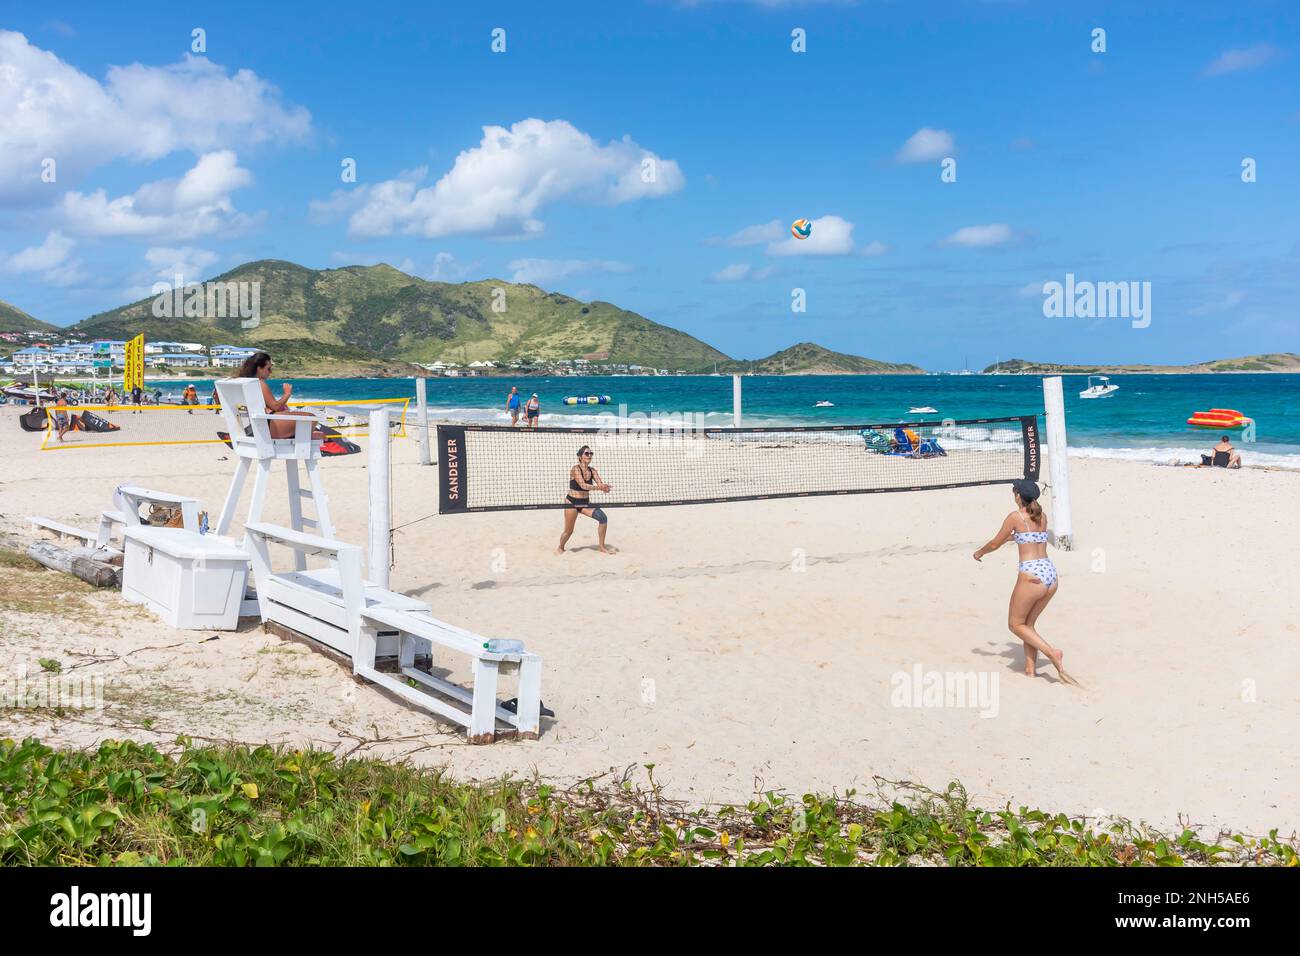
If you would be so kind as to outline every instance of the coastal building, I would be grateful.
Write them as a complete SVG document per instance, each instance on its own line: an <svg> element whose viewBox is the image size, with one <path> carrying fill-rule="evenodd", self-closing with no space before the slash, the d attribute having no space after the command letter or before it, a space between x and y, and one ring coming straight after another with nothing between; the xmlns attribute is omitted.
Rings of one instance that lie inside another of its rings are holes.
<svg viewBox="0 0 1300 956"><path fill-rule="evenodd" d="M147 356L145 360L146 364L151 367L186 368L200 368L207 367L209 363L208 357L201 354L185 353L167 353L157 355Z"/></svg>
<svg viewBox="0 0 1300 956"><path fill-rule="evenodd" d="M238 367L249 357L256 353L257 349L250 347L227 345L215 345L210 347L209 352L210 364L215 367Z"/></svg>

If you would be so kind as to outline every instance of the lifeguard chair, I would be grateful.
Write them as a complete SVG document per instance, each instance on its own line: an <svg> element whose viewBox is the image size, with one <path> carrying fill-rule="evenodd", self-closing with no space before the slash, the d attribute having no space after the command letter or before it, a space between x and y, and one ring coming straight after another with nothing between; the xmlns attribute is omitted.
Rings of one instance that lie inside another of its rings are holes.
<svg viewBox="0 0 1300 956"><path fill-rule="evenodd" d="M307 531L324 538L334 538L328 502L319 470L322 436L313 429L324 421L316 412L292 415L267 413L260 380L255 378L236 378L216 382L216 387L233 449L238 459L236 470L215 529L216 535L227 535L249 471L256 465L253 488L246 525L260 523L273 463L284 461L289 495L290 525L295 532ZM291 421L295 424L294 437L278 439L271 436L270 423L277 420ZM304 517L303 501L312 502L316 517ZM299 570L305 569L305 555L295 551L295 562ZM299 470L300 464L305 468L308 486L303 488Z"/></svg>

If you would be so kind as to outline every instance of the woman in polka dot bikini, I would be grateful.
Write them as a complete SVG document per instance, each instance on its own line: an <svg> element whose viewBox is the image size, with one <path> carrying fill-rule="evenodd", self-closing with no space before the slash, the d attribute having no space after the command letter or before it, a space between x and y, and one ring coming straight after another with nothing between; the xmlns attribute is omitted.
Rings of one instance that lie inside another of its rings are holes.
<svg viewBox="0 0 1300 956"><path fill-rule="evenodd" d="M1042 651L1053 665L1063 683L1078 684L1063 669L1062 652L1048 643L1036 630L1036 623L1041 613L1056 593L1059 581L1055 566L1047 555L1047 518L1037 500L1041 491L1035 482L1021 479L1013 484L1013 494L1018 508L1006 517L995 537L973 554L977 562L1012 539L1016 542L1019 552L1018 576L1010 599L1008 627L1024 644L1025 652L1024 674L1035 677L1038 651Z"/></svg>

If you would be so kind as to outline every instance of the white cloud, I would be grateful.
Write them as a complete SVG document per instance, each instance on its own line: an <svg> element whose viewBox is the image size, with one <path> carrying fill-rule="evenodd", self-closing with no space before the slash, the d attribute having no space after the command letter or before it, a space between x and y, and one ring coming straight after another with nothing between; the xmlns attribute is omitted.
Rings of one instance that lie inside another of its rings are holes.
<svg viewBox="0 0 1300 956"><path fill-rule="evenodd" d="M564 279L576 274L595 271L615 273L626 273L632 271L632 266L621 262L605 260L554 260L538 258L513 259L506 267L514 271L511 282L539 285Z"/></svg>
<svg viewBox="0 0 1300 956"><path fill-rule="evenodd" d="M2 268L4 272L15 274L34 274L45 283L62 286L76 284L84 278L81 260L69 258L76 242L56 230L50 233L40 245L26 247L3 262Z"/></svg>
<svg viewBox="0 0 1300 956"><path fill-rule="evenodd" d="M183 247L150 247L145 254L145 258L151 269L153 277L173 285L176 276L182 276L182 283L192 283L206 280L206 271L219 260L218 255L208 250L190 246Z"/></svg>
<svg viewBox="0 0 1300 956"><path fill-rule="evenodd" d="M103 188L87 195L76 191L66 193L56 212L65 227L74 234L88 236L119 236L187 239L219 232L229 234L247 227L253 220L234 210L229 193L252 183L251 173L238 166L235 152L225 150L204 154L180 180L161 180L143 185L134 194L110 199Z"/></svg>
<svg viewBox="0 0 1300 956"><path fill-rule="evenodd" d="M311 116L304 108L283 103L278 90L248 69L231 74L205 57L186 56L175 64L160 67L138 64L110 67L103 84L28 41L23 34L0 30L0 143L0 201L28 201L48 195L50 184L40 181L43 160L56 160L58 183L75 183L91 169L116 160L151 161L178 151L209 152L235 142L244 146L302 140L311 132Z"/></svg>
<svg viewBox="0 0 1300 956"><path fill-rule="evenodd" d="M1281 53L1278 48L1268 43L1262 43L1248 48L1227 50L1205 68L1204 74L1208 76L1220 75L1240 71L1260 68L1275 59Z"/></svg>
<svg viewBox="0 0 1300 956"><path fill-rule="evenodd" d="M603 145L565 121L528 118L509 127L486 126L478 146L460 153L450 170L431 186L420 186L428 171L416 169L375 185L337 191L327 200L311 203L312 215L321 219L349 211L348 234L363 237L408 233L433 238L457 234L482 234L516 238L535 238L545 230L537 215L548 205L561 200L613 205L666 195L684 187L685 178L676 162L662 158L626 137Z"/></svg>
<svg viewBox="0 0 1300 956"><path fill-rule="evenodd" d="M715 273L710 277L712 282L726 282L739 281L747 277L751 269L751 265L742 263L729 265Z"/></svg>
<svg viewBox="0 0 1300 956"><path fill-rule="evenodd" d="M1006 223L989 224L963 227L942 240L941 245L969 248L987 248L1008 244L1013 238L1012 228Z"/></svg>
<svg viewBox="0 0 1300 956"><path fill-rule="evenodd" d="M907 140L895 155L896 161L900 163L911 163L926 162L944 158L954 154L954 139L948 131L928 128L921 128Z"/></svg>
<svg viewBox="0 0 1300 956"><path fill-rule="evenodd" d="M714 237L708 240L709 244L737 247L752 246L777 241L786 233L786 226L782 224L780 220L774 219L766 223L745 227L727 237Z"/></svg>
<svg viewBox="0 0 1300 956"><path fill-rule="evenodd" d="M74 240L65 237L59 231L50 232L41 245L28 247L9 258L5 265L6 271L18 273L42 271L54 268L64 262L75 244Z"/></svg>
<svg viewBox="0 0 1300 956"><path fill-rule="evenodd" d="M861 255L865 257L872 258L883 256L892 251L892 247L885 243L879 240L874 240L862 247Z"/></svg>
<svg viewBox="0 0 1300 956"><path fill-rule="evenodd" d="M761 281L775 275L777 270L774 266L767 266L756 269L747 264L742 263L727 266L710 276L709 281L721 283L746 280L753 281Z"/></svg>
<svg viewBox="0 0 1300 956"><path fill-rule="evenodd" d="M832 256L849 254L853 247L852 232L855 225L837 216L825 216L812 220L812 233L808 239L798 239L792 236L781 241L769 244L765 252L771 256Z"/></svg>

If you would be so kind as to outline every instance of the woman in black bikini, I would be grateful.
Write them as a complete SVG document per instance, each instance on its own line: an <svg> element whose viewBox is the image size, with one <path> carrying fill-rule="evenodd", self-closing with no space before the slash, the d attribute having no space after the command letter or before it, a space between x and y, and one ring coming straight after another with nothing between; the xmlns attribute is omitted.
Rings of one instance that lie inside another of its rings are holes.
<svg viewBox="0 0 1300 956"><path fill-rule="evenodd" d="M608 518L602 508L590 506L590 491L595 490L609 493L611 486L603 481L592 465L593 451L585 445L577 451L578 464L571 468L569 482L570 491L566 497L565 524L556 554L565 554L565 546L574 531L577 517L580 512L598 521L598 550L606 555L614 552L605 545Z"/></svg>

